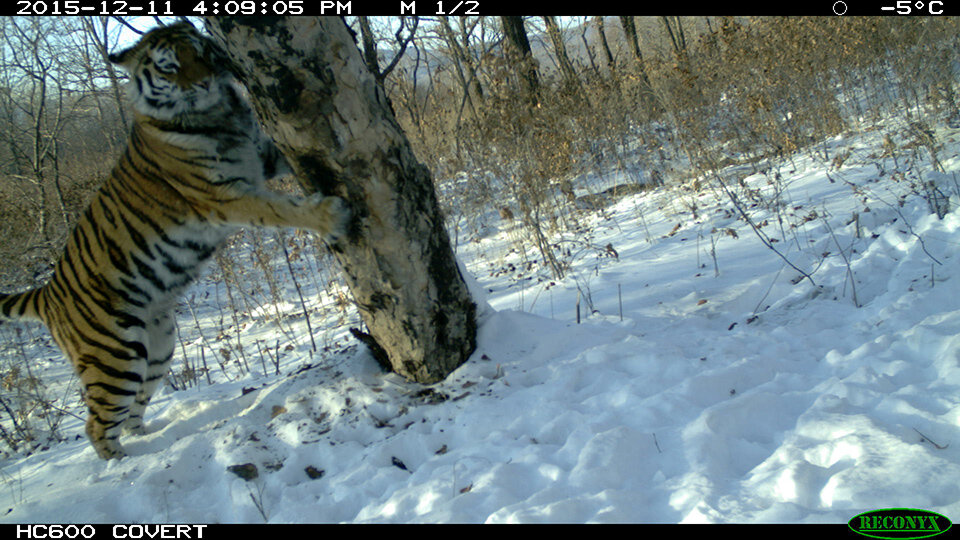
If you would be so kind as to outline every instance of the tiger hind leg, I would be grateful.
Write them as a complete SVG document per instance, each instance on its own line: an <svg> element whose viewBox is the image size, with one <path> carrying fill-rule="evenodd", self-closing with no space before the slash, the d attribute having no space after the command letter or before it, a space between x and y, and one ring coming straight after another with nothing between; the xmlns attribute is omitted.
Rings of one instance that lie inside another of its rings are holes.
<svg viewBox="0 0 960 540"><path fill-rule="evenodd" d="M144 382L137 391L134 401L130 406L128 416L122 427L122 432L134 435L143 435L147 433L144 424L144 417L146 408L156 390L162 382L172 358L172 350L171 355L163 359L148 361L147 374Z"/></svg>
<svg viewBox="0 0 960 540"><path fill-rule="evenodd" d="M129 415L123 427L123 432L135 435L147 434L144 425L145 411L153 395L164 380L169 368L175 348L174 335L174 322L170 314L165 314L157 319L148 332L150 340L149 354L144 381L141 385L130 408Z"/></svg>
<svg viewBox="0 0 960 540"><path fill-rule="evenodd" d="M88 418L86 422L86 434L99 457L103 459L118 459L127 455L119 441L119 437L135 403L135 399L142 385L146 362L141 359L126 360L123 372L114 370L111 377L103 377L103 370L88 366L79 373L84 387L84 396L88 409Z"/></svg>
<svg viewBox="0 0 960 540"><path fill-rule="evenodd" d="M119 441L123 425L128 418L130 409L133 404L137 391L104 383L85 384L85 398L88 408L88 417L86 423L86 433L98 456L104 459L118 459L127 455Z"/></svg>

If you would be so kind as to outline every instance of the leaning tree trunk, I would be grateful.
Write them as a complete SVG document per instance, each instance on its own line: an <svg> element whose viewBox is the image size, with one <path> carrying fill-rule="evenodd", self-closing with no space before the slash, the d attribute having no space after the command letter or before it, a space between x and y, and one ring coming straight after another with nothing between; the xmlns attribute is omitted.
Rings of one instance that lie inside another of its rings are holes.
<svg viewBox="0 0 960 540"><path fill-rule="evenodd" d="M289 18L238 17L206 19L209 29L222 39L231 58L238 64L264 127L287 157L305 189L345 198L354 215L349 236L333 248L369 333L351 330L370 347L376 359L404 377L423 383L438 382L466 360L476 346L475 307L459 270L443 224L429 171L416 160L384 94L367 68L348 28L339 17Z"/></svg>

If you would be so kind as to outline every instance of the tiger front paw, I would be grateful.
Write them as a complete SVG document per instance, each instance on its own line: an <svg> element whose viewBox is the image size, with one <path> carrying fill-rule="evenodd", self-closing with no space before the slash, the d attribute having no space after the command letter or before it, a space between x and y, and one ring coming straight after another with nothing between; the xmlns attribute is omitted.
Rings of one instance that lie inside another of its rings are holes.
<svg viewBox="0 0 960 540"><path fill-rule="evenodd" d="M318 230L323 236L324 241L331 245L335 244L341 239L347 235L351 213L347 205L344 200L338 197L328 196L330 197L322 197L318 205L318 213L321 217L321 223Z"/></svg>

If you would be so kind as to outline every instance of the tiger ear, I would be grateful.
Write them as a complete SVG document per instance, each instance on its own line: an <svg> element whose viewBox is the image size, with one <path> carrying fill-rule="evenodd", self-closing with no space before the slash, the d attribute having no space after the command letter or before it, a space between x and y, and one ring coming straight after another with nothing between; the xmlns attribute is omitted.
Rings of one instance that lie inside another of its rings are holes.
<svg viewBox="0 0 960 540"><path fill-rule="evenodd" d="M210 39L204 39L202 47L203 51L202 55L209 61L216 72L226 72L230 74L235 78L241 78L242 73L240 68L221 47Z"/></svg>
<svg viewBox="0 0 960 540"><path fill-rule="evenodd" d="M111 63L119 65L122 67L128 67L129 62L133 59L133 54L135 47L131 47L117 53L109 54L108 53L107 58Z"/></svg>

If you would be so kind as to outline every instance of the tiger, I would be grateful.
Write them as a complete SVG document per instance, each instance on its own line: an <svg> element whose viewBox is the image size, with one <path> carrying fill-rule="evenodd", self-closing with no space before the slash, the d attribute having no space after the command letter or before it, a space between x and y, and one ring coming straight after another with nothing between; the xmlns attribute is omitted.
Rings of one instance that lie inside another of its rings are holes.
<svg viewBox="0 0 960 540"><path fill-rule="evenodd" d="M7 319L33 319L42 321L78 374L88 415L84 431L100 459L119 459L127 455L119 440L121 434L144 435L144 411L169 368L174 350L174 307L225 238L244 226L287 227L314 230L333 248L344 238L350 213L342 199L317 193L302 198L268 191L265 180L290 173L290 167L272 141L262 131L238 81L237 71L222 47L185 22L155 28L142 36L136 44L107 58L128 72L133 121L127 146L75 225L50 279L44 285L16 294L0 294L0 314Z"/></svg>

